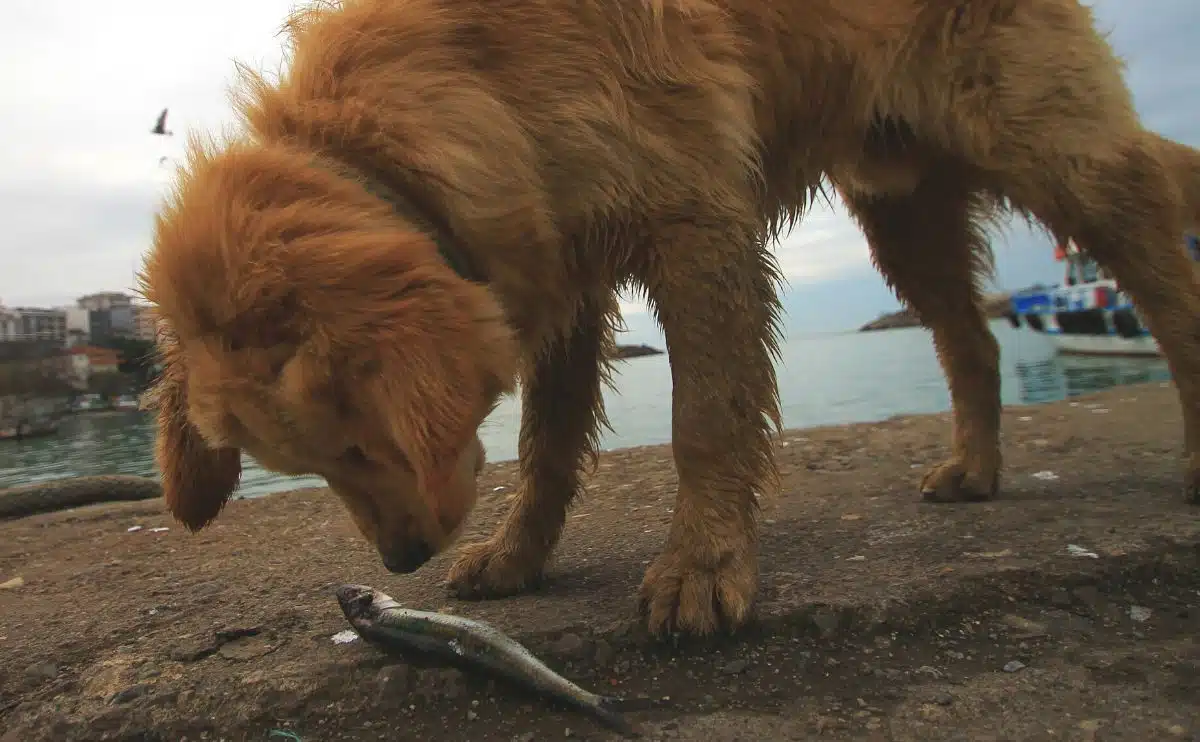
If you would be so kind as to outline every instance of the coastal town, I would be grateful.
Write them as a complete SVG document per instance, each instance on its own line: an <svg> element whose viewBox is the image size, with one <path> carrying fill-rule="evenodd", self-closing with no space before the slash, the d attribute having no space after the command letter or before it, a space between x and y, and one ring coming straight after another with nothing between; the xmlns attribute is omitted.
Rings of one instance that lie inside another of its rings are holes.
<svg viewBox="0 0 1200 742"><path fill-rule="evenodd" d="M47 307L7 306L0 302L0 439L28 437L53 433L62 414L100 409L136 409L136 395L154 375L152 352L157 324L152 307L125 293L110 291L80 296L72 306Z"/></svg>
<svg viewBox="0 0 1200 742"><path fill-rule="evenodd" d="M35 437L55 432L62 415L83 412L138 409L137 396L155 376L154 340L159 327L153 307L124 292L108 291L79 296L74 305L53 307L7 306L0 300L0 440ZM661 350L645 345L618 345L615 350L616 361L663 354Z"/></svg>

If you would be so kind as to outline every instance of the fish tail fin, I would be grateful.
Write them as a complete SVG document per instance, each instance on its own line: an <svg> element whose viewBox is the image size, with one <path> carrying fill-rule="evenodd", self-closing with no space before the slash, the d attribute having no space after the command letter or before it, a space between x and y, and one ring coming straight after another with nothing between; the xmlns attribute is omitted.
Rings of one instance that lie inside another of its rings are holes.
<svg viewBox="0 0 1200 742"><path fill-rule="evenodd" d="M626 719L621 711L622 701L617 698L605 696L597 696L593 709L593 712L601 723L610 729L628 738L641 737L631 722Z"/></svg>

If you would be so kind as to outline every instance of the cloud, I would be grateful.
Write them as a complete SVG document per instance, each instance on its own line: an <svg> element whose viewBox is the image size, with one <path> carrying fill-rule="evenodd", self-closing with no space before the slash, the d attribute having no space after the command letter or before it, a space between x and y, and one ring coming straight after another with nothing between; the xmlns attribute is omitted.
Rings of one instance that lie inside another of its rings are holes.
<svg viewBox="0 0 1200 742"><path fill-rule="evenodd" d="M130 0L115 5L45 0L8 7L0 31L0 88L5 91L0 116L0 220L5 224L5 262L0 277L0 298L11 304L61 304L91 291L127 289L134 284L134 272L149 241L153 215L162 198L169 173L158 158L179 156L187 128L218 128L230 122L227 92L235 57L271 69L281 59L277 31L291 4L277 0L253 3L211 0L199 5ZM155 137L149 132L160 109L171 106L169 125L176 137Z"/></svg>
<svg viewBox="0 0 1200 742"><path fill-rule="evenodd" d="M128 288L149 240L153 213L161 199L170 169L159 167L159 157L178 157L187 129L216 130L231 122L227 93L235 58L262 70L276 71L281 59L279 31L293 0L207 0L203 4L132 0L111 4L58 0L10 3L0 30L0 143L0 223L4 223L4 268L0 270L0 297L9 303L59 304L91 291ZM1116 0L1100 0L1094 4L1099 22L1128 64L1127 78L1147 125L1190 144L1200 145L1200 101L1192 89L1198 65L1194 39L1200 8L1193 0L1156 0L1151 4ZM800 226L774 249L792 291L848 302L841 314L848 319L864 307L872 315L880 311L877 298L887 295L869 263L865 241L843 209L818 203ZM1017 227L1009 240L997 244L1003 279L1045 278L1048 248L1044 240ZM149 129L163 106L170 106L171 138L150 136ZM843 286L847 290L814 292L816 285ZM625 302L630 315L645 307L639 302ZM852 281L863 282L864 291L850 290Z"/></svg>
<svg viewBox="0 0 1200 742"><path fill-rule="evenodd" d="M148 232L154 214L146 206L155 202L157 194L152 183L140 182L95 189L88 184L63 185L38 183L22 190L0 185L0 203L25 217L6 226L5 242L24 246L19 250L6 250L3 275L7 278L20 277L20 284L6 285L7 292L2 298L9 304L43 305L69 303L76 297L98 290L132 290L142 242L129 240Z"/></svg>
<svg viewBox="0 0 1200 742"><path fill-rule="evenodd" d="M839 200L834 197L832 206L820 201L807 213L802 223L781 239L774 251L781 270L791 284L811 284L858 272L870 267L868 247L865 239L858 227L846 213Z"/></svg>

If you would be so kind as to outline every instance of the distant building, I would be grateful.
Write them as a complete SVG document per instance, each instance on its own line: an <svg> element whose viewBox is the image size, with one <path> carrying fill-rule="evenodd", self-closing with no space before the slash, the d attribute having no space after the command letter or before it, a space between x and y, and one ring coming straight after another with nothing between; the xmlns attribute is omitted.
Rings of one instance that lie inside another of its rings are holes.
<svg viewBox="0 0 1200 742"><path fill-rule="evenodd" d="M135 336L135 310L132 297L122 292L101 292L80 297L76 301L78 308L87 312L88 336L92 343L104 342L114 338Z"/></svg>
<svg viewBox="0 0 1200 742"><path fill-rule="evenodd" d="M80 307L61 307L66 314L67 328L67 347L74 347L88 344L90 340L90 314L88 310Z"/></svg>
<svg viewBox="0 0 1200 742"><path fill-rule="evenodd" d="M25 307L5 307L0 304L0 341L49 341L63 347L66 343L67 336L66 325L66 313L60 309Z"/></svg>
<svg viewBox="0 0 1200 742"><path fill-rule="evenodd" d="M76 301L77 306L88 311L105 311L120 307L131 307L134 298L122 292L100 292L80 297Z"/></svg>
<svg viewBox="0 0 1200 742"><path fill-rule="evenodd" d="M90 346L76 346L67 351L70 360L72 385L79 389L85 389L93 374L117 372L119 368L120 360L119 354L115 350Z"/></svg>
<svg viewBox="0 0 1200 742"><path fill-rule="evenodd" d="M153 306L145 304L134 305L133 323L134 327L133 335L136 339L148 342L154 342L157 336L158 324L158 316Z"/></svg>
<svg viewBox="0 0 1200 742"><path fill-rule="evenodd" d="M110 328L113 335L119 337L133 337L135 334L135 308L131 305L126 306L114 306L109 310L110 324Z"/></svg>
<svg viewBox="0 0 1200 742"><path fill-rule="evenodd" d="M60 347L77 347L104 343L115 338L136 338L153 341L156 322L150 306L134 304L131 296L121 292L101 292L81 297L76 300L76 306L49 308L25 307L7 307L0 303L0 341L52 341Z"/></svg>
<svg viewBox="0 0 1200 742"><path fill-rule="evenodd" d="M16 312L0 304L0 342L13 341L17 339L20 317Z"/></svg>

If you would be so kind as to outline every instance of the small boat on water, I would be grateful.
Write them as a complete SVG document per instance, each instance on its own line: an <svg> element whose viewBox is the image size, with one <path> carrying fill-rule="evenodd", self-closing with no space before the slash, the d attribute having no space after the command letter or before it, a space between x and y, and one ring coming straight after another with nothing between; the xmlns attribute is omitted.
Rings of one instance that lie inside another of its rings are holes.
<svg viewBox="0 0 1200 742"><path fill-rule="evenodd" d="M1107 273L1071 241L1056 248L1056 259L1065 264L1064 283L1048 287L1032 287L1012 294L1008 319L1014 328L1024 326L1051 339L1060 353L1085 355L1162 356L1161 348L1148 331L1130 298ZM1200 261L1200 237L1187 235L1186 247L1193 261Z"/></svg>

